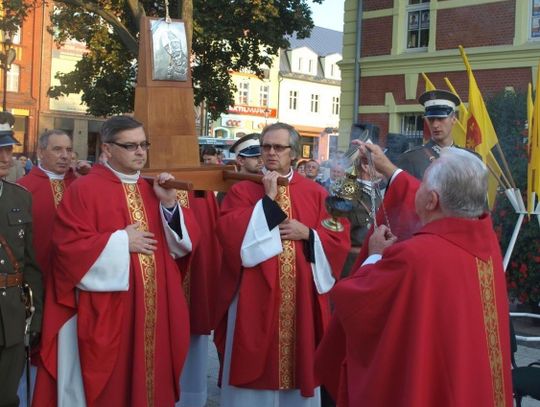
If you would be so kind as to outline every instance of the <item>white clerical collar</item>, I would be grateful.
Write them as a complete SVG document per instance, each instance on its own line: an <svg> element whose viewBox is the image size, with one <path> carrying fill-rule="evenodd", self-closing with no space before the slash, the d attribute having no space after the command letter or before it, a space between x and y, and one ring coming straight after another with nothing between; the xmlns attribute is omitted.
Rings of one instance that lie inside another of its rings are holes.
<svg viewBox="0 0 540 407"><path fill-rule="evenodd" d="M291 167L289 172L288 174L284 176L283 175L281 176L287 178L289 182L290 182L293 176L293 172L294 174L292 167ZM261 170L263 174L265 174L270 171L264 167L263 166L262 170Z"/></svg>
<svg viewBox="0 0 540 407"><path fill-rule="evenodd" d="M134 174L125 174L115 170L115 169L111 167L109 163L105 163L104 165L109 169L120 179L122 183L133 184L137 183L138 180L140 175L140 171L138 171Z"/></svg>
<svg viewBox="0 0 540 407"><path fill-rule="evenodd" d="M47 175L50 180L63 180L65 176L65 172L64 174L58 174L47 170L42 167L41 164L38 164L39 169L40 169Z"/></svg>

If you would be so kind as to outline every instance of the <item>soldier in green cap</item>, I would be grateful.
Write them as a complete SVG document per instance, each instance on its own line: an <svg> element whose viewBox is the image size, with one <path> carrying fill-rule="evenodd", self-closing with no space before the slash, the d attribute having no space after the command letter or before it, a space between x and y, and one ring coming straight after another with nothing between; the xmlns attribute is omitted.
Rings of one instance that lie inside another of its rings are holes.
<svg viewBox="0 0 540 407"><path fill-rule="evenodd" d="M451 134L454 125L457 120L455 109L460 103L460 99L454 94L448 91L442 90L431 90L422 94L419 99L419 103L423 105L425 110L424 115L424 119L430 131L431 138L426 144L411 149L403 153L398 159L397 166L422 181L424 172L434 159L439 157L441 149L445 147L455 147L453 138Z"/></svg>
<svg viewBox="0 0 540 407"><path fill-rule="evenodd" d="M32 242L31 194L23 188L2 179L8 174L12 161L13 145L19 145L12 133L13 115L1 111L0 116L0 407L19 406L17 388L24 369L25 359L25 334L27 315L23 294L23 287L26 283L33 292L33 303L35 310L32 316L29 328L30 341L34 344L38 341L41 324L43 290L41 274L36 264Z"/></svg>

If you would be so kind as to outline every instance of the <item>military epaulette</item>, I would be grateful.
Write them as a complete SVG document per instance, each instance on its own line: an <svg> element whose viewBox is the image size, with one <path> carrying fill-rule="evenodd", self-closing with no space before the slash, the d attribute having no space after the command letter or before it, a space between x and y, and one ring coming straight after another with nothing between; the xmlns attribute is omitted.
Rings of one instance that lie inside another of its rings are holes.
<svg viewBox="0 0 540 407"><path fill-rule="evenodd" d="M30 193L27 188L23 186L13 182L4 179L1 181L5 184L17 187L29 193Z"/></svg>
<svg viewBox="0 0 540 407"><path fill-rule="evenodd" d="M420 146L415 146L409 149L402 153L403 154L407 154L421 149L425 147L425 145L418 145Z"/></svg>

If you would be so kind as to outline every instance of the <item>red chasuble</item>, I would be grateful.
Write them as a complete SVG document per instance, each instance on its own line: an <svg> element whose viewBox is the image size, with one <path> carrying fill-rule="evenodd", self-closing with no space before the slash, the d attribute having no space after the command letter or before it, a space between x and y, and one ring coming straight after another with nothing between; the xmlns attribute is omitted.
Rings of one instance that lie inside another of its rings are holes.
<svg viewBox="0 0 540 407"><path fill-rule="evenodd" d="M215 327L215 306L218 290L218 277L221 265L222 250L216 234L216 224L219 213L216 197L212 191L204 192L204 196L196 197L194 193L185 191L178 191L178 200L182 207L191 208L201 232L201 245L190 255L190 264L186 265L184 259L177 259L180 268L184 274L184 280L183 284L190 315L190 326L192 335L209 335Z"/></svg>
<svg viewBox="0 0 540 407"><path fill-rule="evenodd" d="M331 293L335 306L336 319L332 321L333 337L340 331L345 336L346 354L340 378L338 402L340 406L512 406L511 370L510 366L508 306L504 274L499 246L489 216L485 215L480 219L445 218L427 224L411 238L390 247L378 263L362 267L350 278L338 283ZM317 355L319 368L325 376L338 375L338 371L328 372L329 366L323 366L320 347ZM412 182L409 175L400 175L396 182ZM335 342L330 346L326 343L324 349L328 354L339 345ZM415 187L409 192L414 195Z"/></svg>
<svg viewBox="0 0 540 407"><path fill-rule="evenodd" d="M33 245L35 250L37 260L43 275L45 283L50 272L50 260L52 249L52 230L57 208L63 196L66 189L76 178L71 169L65 175L64 180L50 180L48 176L37 166L33 166L32 170L25 176L16 182L31 192L33 201L32 212L34 231Z"/></svg>
<svg viewBox="0 0 540 407"><path fill-rule="evenodd" d="M160 207L151 185L141 179L135 184L123 184L109 169L97 164L88 175L79 179L71 185L59 207L53 233L53 244L56 251L50 287L54 295L47 296L42 342L42 358L44 366L38 373L34 405L56 405L57 352L62 352L57 346L58 333L63 324L74 315L78 315L78 343L87 406L170 406L179 398L178 380L189 343L189 318L183 293L181 275L168 249L160 216ZM76 286L88 271L105 247L112 233L123 228L137 220L141 221L141 227L154 233L159 246L152 256L135 253L130 254L129 290L124 292L93 292L77 290ZM185 220L194 247L198 241L198 229L189 210L184 210Z"/></svg>
<svg viewBox="0 0 540 407"><path fill-rule="evenodd" d="M304 397L311 397L317 384L313 373L314 353L329 319L329 305L327 295L318 295L314 284L311 266L305 255L304 241L283 241L284 252L252 268L241 267L240 249L254 206L265 194L263 185L245 181L232 186L222 204L221 216L218 222L218 234L224 250L222 272L220 278L220 300L218 304L218 318L226 318L226 313L235 293L239 290L239 295L231 363L230 385L255 389L270 389L274 390L299 389ZM276 201L291 219L295 219L316 231L322 243L327 258L337 279L343 265L350 245L348 226L343 232L332 232L321 226L321 221L329 217L325 207L326 191L319 185L295 173L288 187L281 187ZM216 332L216 336L225 335L221 332ZM224 323L219 327L224 330Z"/></svg>

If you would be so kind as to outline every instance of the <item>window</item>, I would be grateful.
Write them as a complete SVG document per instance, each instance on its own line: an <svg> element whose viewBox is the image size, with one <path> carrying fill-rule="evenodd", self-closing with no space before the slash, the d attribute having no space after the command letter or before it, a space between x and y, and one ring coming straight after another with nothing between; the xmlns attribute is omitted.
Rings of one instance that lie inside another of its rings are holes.
<svg viewBox="0 0 540 407"><path fill-rule="evenodd" d="M238 88L238 104L243 105L248 105L249 103L249 83L247 82L240 82Z"/></svg>
<svg viewBox="0 0 540 407"><path fill-rule="evenodd" d="M313 60L310 59L308 62L308 71L309 73L313 73Z"/></svg>
<svg viewBox="0 0 540 407"><path fill-rule="evenodd" d="M269 104L269 85L261 85L260 88L260 96L259 105L267 107Z"/></svg>
<svg viewBox="0 0 540 407"><path fill-rule="evenodd" d="M299 57L298 60L298 71L300 72L302 71L303 59L304 58Z"/></svg>
<svg viewBox="0 0 540 407"><path fill-rule="evenodd" d="M428 46L429 38L429 23L430 21L429 0L409 0L409 4L407 8L407 49L414 49L425 48Z"/></svg>
<svg viewBox="0 0 540 407"><path fill-rule="evenodd" d="M289 91L289 109L292 110L297 110L297 102L298 92L296 91Z"/></svg>
<svg viewBox="0 0 540 407"><path fill-rule="evenodd" d="M21 40L21 30L19 26L17 30L14 34L13 34L11 39L13 44L20 44Z"/></svg>
<svg viewBox="0 0 540 407"><path fill-rule="evenodd" d="M337 116L338 115L339 115L340 99L339 97L332 97L332 114Z"/></svg>
<svg viewBox="0 0 540 407"><path fill-rule="evenodd" d="M7 74L7 91L14 92L19 92L19 88L20 66L16 64L12 64Z"/></svg>
<svg viewBox="0 0 540 407"><path fill-rule="evenodd" d="M401 133L405 135L409 142L409 146L413 146L422 144L423 137L424 121L423 114L415 114L411 113L409 114L405 114L402 118Z"/></svg>
<svg viewBox="0 0 540 407"><path fill-rule="evenodd" d="M534 39L540 38L540 0L531 0L531 29L530 36L533 40Z"/></svg>
<svg viewBox="0 0 540 407"><path fill-rule="evenodd" d="M318 113L319 109L319 95L315 94L312 94L311 97L311 112L316 113Z"/></svg>

